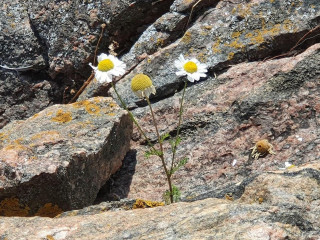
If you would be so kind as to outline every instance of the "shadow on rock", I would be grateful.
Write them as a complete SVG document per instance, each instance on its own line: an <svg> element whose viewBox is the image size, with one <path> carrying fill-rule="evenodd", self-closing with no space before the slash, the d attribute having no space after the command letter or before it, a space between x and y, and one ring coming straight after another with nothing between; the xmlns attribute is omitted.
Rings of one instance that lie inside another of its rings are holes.
<svg viewBox="0 0 320 240"><path fill-rule="evenodd" d="M113 175L110 178L102 187L99 192L95 201L94 200L94 204L98 204L104 201L119 201L119 200L127 197L130 190L130 187L132 180L134 174L137 161L136 157L137 151L135 150L130 150L125 157L123 161L122 167Z"/></svg>

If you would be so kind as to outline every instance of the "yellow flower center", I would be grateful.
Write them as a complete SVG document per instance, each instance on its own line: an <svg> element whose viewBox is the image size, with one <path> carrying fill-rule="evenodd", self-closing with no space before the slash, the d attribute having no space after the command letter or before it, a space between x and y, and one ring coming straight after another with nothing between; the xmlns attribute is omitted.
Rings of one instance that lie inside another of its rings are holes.
<svg viewBox="0 0 320 240"><path fill-rule="evenodd" d="M152 82L150 78L147 75L143 74L137 74L137 75L133 77L131 83L131 87L132 91L137 92L135 91L144 90L152 86Z"/></svg>
<svg viewBox="0 0 320 240"><path fill-rule="evenodd" d="M98 65L98 70L101 71L107 72L108 71L114 68L114 63L109 59L105 59L101 61L100 61Z"/></svg>
<svg viewBox="0 0 320 240"><path fill-rule="evenodd" d="M193 73L197 71L197 67L196 63L195 63L191 61L187 61L189 62L185 63L183 67L185 71L189 73Z"/></svg>

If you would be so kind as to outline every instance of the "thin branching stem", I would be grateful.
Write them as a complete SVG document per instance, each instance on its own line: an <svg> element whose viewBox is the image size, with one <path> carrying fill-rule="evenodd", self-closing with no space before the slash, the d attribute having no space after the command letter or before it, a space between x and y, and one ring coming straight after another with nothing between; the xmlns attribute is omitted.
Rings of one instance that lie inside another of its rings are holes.
<svg viewBox="0 0 320 240"><path fill-rule="evenodd" d="M128 113L130 117L134 123L137 127L139 131L143 136L144 138L147 142L150 148L151 147L153 150L153 151L157 152L157 151L152 144L149 139L145 134L143 130L141 128L134 116L128 108L124 101L122 99L117 91L113 82L111 82L111 84L117 96L120 101L122 106Z"/></svg>
<svg viewBox="0 0 320 240"><path fill-rule="evenodd" d="M158 129L154 114L149 98L147 96L145 97L150 109L154 125L156 130L156 135L157 133L158 140L160 147L161 154L158 156L161 158L162 164L166 174L169 187L170 195L170 202L173 203L173 191L171 179L171 175L167 168L164 158L163 146Z"/></svg>
<svg viewBox="0 0 320 240"><path fill-rule="evenodd" d="M172 172L174 164L175 157L177 146L177 144L179 140L179 135L181 126L183 110L183 103L185 92L187 85L187 81L185 81L184 90L183 88L182 98L180 102L179 119L177 130L176 137L173 147L172 152L172 160L171 165L170 172Z"/></svg>

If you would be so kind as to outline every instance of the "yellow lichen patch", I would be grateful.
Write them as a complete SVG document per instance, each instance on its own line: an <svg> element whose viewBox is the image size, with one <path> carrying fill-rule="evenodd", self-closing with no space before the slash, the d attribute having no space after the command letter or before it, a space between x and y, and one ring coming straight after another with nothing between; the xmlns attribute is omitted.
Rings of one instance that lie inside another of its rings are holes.
<svg viewBox="0 0 320 240"><path fill-rule="evenodd" d="M237 32L233 32L231 36L233 38L237 38L243 33L240 31L235 31Z"/></svg>
<svg viewBox="0 0 320 240"><path fill-rule="evenodd" d="M53 112L51 111L47 113L47 116L52 116L53 114Z"/></svg>
<svg viewBox="0 0 320 240"><path fill-rule="evenodd" d="M242 49L244 46L244 45L240 43L236 40L228 44L226 42L225 46L226 46L238 49Z"/></svg>
<svg viewBox="0 0 320 240"><path fill-rule="evenodd" d="M35 215L36 216L46 217L50 217L52 218L63 212L62 209L60 209L58 205L54 205L51 203L46 203L44 206L39 209Z"/></svg>
<svg viewBox="0 0 320 240"><path fill-rule="evenodd" d="M263 36L261 31L256 31L256 32L255 36L252 36L251 39L250 38L252 44L260 44L264 42L265 40Z"/></svg>
<svg viewBox="0 0 320 240"><path fill-rule="evenodd" d="M226 193L225 195L225 199L232 201L234 200L233 194L231 193Z"/></svg>
<svg viewBox="0 0 320 240"><path fill-rule="evenodd" d="M117 108L119 106L117 104L112 102L113 103L111 103L108 105L112 108Z"/></svg>
<svg viewBox="0 0 320 240"><path fill-rule="evenodd" d="M247 5L240 4L237 8L238 14L240 16L243 18L244 18L252 13L251 10L251 4L247 4Z"/></svg>
<svg viewBox="0 0 320 240"><path fill-rule="evenodd" d="M219 38L213 43L212 48L213 53L221 53L221 49L219 49L220 43L221 45L221 39Z"/></svg>
<svg viewBox="0 0 320 240"><path fill-rule="evenodd" d="M191 42L191 34L192 36L191 32L187 31L184 35L181 40L182 42L187 44Z"/></svg>
<svg viewBox="0 0 320 240"><path fill-rule="evenodd" d="M249 33L245 35L246 37L250 39L252 44L260 44L264 42L265 41L265 37L271 37L276 35L279 34L281 25L279 24L277 24L272 27L273 28L267 29L264 28L264 27L260 30L256 30L252 33Z"/></svg>
<svg viewBox="0 0 320 240"><path fill-rule="evenodd" d="M3 141L7 139L8 137L8 135L4 133L0 133L0 141Z"/></svg>
<svg viewBox="0 0 320 240"><path fill-rule="evenodd" d="M204 63L207 62L207 57L206 53L200 52L197 56L197 58L199 61Z"/></svg>
<svg viewBox="0 0 320 240"><path fill-rule="evenodd" d="M92 115L98 115L100 112L100 107L97 105L88 100L85 100L71 104L76 108L79 108L84 107L87 112ZM97 102L97 99L95 99L95 102ZM100 103L100 100L99 101Z"/></svg>
<svg viewBox="0 0 320 240"><path fill-rule="evenodd" d="M164 206L164 202L151 201L139 199L137 199L135 203L134 203L132 208L134 209L143 208L151 208L160 206Z"/></svg>
<svg viewBox="0 0 320 240"><path fill-rule="evenodd" d="M47 235L46 238L46 240L55 240L55 238L51 235Z"/></svg>
<svg viewBox="0 0 320 240"><path fill-rule="evenodd" d="M89 114L94 115L98 115L100 112L100 107L96 105L91 103L92 104L87 104L85 107L86 110Z"/></svg>
<svg viewBox="0 0 320 240"><path fill-rule="evenodd" d="M59 123L66 123L71 121L72 120L72 116L71 112L64 112L63 110L59 109L57 112L55 117L51 118L51 120Z"/></svg>
<svg viewBox="0 0 320 240"><path fill-rule="evenodd" d="M205 26L201 26L201 29L207 30L211 30L213 27L209 25L203 25Z"/></svg>
<svg viewBox="0 0 320 240"><path fill-rule="evenodd" d="M20 203L18 198L17 198L11 197L13 198L7 198L1 201L0 204L0 215L3 216L11 217L12 216L17 216L24 217L28 216L30 209L28 206L24 206L21 204Z"/></svg>
<svg viewBox="0 0 320 240"><path fill-rule="evenodd" d="M40 115L37 113L35 114L30 118L32 119L36 118Z"/></svg>
<svg viewBox="0 0 320 240"><path fill-rule="evenodd" d="M156 42L156 45L159 46L163 46L164 44L164 39L162 38L158 38Z"/></svg>
<svg viewBox="0 0 320 240"><path fill-rule="evenodd" d="M13 150L16 151L23 151L29 149L25 146L20 144L13 143L13 144L6 145L4 148L5 151Z"/></svg>
<svg viewBox="0 0 320 240"><path fill-rule="evenodd" d="M117 114L113 113L109 113L106 115L111 116L115 116Z"/></svg>
<svg viewBox="0 0 320 240"><path fill-rule="evenodd" d="M286 20L282 23L282 27L285 31L290 32L292 31L293 32L297 31L297 29L292 22L293 21L286 19L288 20Z"/></svg>
<svg viewBox="0 0 320 240"><path fill-rule="evenodd" d="M228 54L228 60L232 60L234 56L234 54L235 53L231 52Z"/></svg>

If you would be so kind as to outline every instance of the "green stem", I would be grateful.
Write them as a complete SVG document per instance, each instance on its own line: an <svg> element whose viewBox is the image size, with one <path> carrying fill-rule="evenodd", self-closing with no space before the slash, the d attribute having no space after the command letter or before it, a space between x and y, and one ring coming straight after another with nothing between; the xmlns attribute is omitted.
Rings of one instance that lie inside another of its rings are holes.
<svg viewBox="0 0 320 240"><path fill-rule="evenodd" d="M156 152L157 152L157 151L151 143L149 139L143 131L140 126L136 120L134 116L131 112L127 107L125 103L122 99L117 91L113 82L111 82L111 84L115 92L123 107L128 113L130 117L137 127L139 131L143 136L144 138L147 142L150 147Z"/></svg>
<svg viewBox="0 0 320 240"><path fill-rule="evenodd" d="M173 192L171 179L171 175L167 168L164 158L163 146L158 129L154 114L149 98L147 96L145 97L150 109L152 116L154 125L156 130L156 135L157 133L158 140L160 147L161 155L158 156L161 158L162 164L166 174L169 187L170 195L170 202L173 203Z"/></svg>
<svg viewBox="0 0 320 240"><path fill-rule="evenodd" d="M179 137L180 130L181 126L183 110L183 103L185 92L187 85L187 81L185 81L184 90L183 88L182 98L180 104L179 116L179 120L177 130L175 142L172 151L172 159L170 173L173 169L173 168L175 157L176 152L177 144Z"/></svg>

